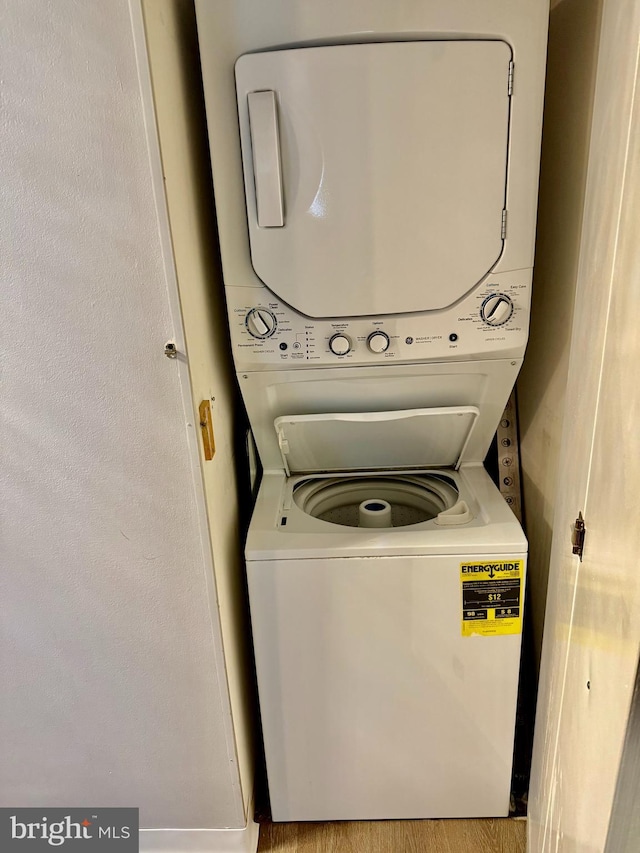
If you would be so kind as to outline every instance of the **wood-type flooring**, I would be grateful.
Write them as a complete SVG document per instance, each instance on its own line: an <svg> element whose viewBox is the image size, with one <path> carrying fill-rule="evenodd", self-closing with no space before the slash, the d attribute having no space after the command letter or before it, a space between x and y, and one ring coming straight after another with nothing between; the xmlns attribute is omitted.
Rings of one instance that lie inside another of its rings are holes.
<svg viewBox="0 0 640 853"><path fill-rule="evenodd" d="M464 820L433 820L315 823L261 824L258 853L526 853L526 821L521 819L468 819Z"/></svg>

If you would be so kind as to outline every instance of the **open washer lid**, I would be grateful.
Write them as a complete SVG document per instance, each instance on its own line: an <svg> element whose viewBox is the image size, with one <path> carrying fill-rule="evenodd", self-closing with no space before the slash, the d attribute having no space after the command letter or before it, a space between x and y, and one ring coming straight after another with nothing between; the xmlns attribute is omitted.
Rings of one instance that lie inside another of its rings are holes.
<svg viewBox="0 0 640 853"><path fill-rule="evenodd" d="M380 412L315 414L284 416L276 418L274 422L284 468L287 473L342 472L366 470L394 470L406 468L459 467L480 411L474 406L461 406Z"/></svg>

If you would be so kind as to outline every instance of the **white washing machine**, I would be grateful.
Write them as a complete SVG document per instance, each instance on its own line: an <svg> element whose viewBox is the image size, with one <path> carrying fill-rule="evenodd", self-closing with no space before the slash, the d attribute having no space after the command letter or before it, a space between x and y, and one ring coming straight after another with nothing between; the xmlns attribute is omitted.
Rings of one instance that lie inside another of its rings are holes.
<svg viewBox="0 0 640 853"><path fill-rule="evenodd" d="M548 4L541 0L389 3L385 0L335 0L313 5L294 0L198 0L197 9L223 269L235 367L264 470L246 546L251 615L273 819L304 820L492 816L508 814L527 548L525 536L482 464L521 364L528 332Z"/></svg>

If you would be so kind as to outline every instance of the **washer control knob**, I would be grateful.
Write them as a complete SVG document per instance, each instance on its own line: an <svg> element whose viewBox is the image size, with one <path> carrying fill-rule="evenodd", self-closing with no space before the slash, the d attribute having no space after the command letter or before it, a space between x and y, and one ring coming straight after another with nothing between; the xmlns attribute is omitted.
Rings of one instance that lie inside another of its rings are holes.
<svg viewBox="0 0 640 853"><path fill-rule="evenodd" d="M492 294L484 300L480 311L482 319L490 326L498 326L507 322L513 314L514 306L510 297L503 294Z"/></svg>
<svg viewBox="0 0 640 853"><path fill-rule="evenodd" d="M245 318L245 324L248 331L253 337L261 339L268 338L274 333L277 323L275 316L269 311L263 308L253 308L247 314Z"/></svg>
<svg viewBox="0 0 640 853"><path fill-rule="evenodd" d="M332 336L329 342L329 347L332 353L336 355L346 355L351 349L351 342L350 338L343 334L339 333Z"/></svg>
<svg viewBox="0 0 640 853"><path fill-rule="evenodd" d="M389 348L390 342L388 335L381 331L376 331L369 335L367 342L367 346L372 353L380 354L385 352Z"/></svg>

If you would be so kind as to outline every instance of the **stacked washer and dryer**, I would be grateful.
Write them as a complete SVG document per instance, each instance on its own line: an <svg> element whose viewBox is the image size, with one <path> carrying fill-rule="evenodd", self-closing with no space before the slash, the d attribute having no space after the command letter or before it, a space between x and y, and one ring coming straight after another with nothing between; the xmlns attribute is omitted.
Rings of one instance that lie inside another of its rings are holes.
<svg viewBox="0 0 640 853"><path fill-rule="evenodd" d="M324 0L198 0L197 12L226 299L237 375L264 471L246 543L250 608L271 803L274 821L499 816L509 811L527 545L519 524L482 465L521 365L528 334L548 9L546 0Z"/></svg>

